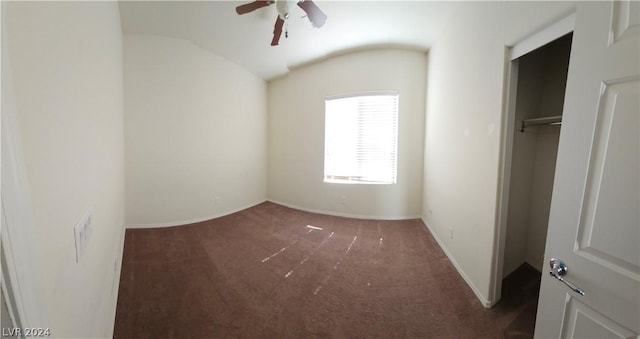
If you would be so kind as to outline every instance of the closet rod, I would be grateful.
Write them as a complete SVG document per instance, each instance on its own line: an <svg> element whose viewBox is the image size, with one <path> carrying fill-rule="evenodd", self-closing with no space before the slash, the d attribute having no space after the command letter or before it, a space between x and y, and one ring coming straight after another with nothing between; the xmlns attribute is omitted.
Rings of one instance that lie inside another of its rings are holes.
<svg viewBox="0 0 640 339"><path fill-rule="evenodd" d="M521 131L522 133L526 127L538 125L560 125L562 121L562 117L563 116L560 115L556 116L552 116L539 118L527 119L522 120Z"/></svg>

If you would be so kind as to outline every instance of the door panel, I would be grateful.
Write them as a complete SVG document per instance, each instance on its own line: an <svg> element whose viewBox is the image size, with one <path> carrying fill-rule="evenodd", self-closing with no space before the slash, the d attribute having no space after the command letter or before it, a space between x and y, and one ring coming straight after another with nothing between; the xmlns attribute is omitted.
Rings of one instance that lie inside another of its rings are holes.
<svg viewBox="0 0 640 339"><path fill-rule="evenodd" d="M613 6L611 25L611 31L613 34L613 42L619 41L622 39L633 39L638 37L640 28L640 2L636 1L623 0L621 1L616 1Z"/></svg>
<svg viewBox="0 0 640 339"><path fill-rule="evenodd" d="M640 10L638 2L581 2L577 5L575 27L571 54L550 216L545 259L547 264L552 257L561 259L569 267L563 278L584 290L586 294L582 297L548 274L543 274L535 333L536 338L619 338L636 337L640 332L640 202Z"/></svg>
<svg viewBox="0 0 640 339"><path fill-rule="evenodd" d="M564 322L566 325L563 331L562 338L577 338L586 339L591 338L595 339L614 338L631 338L635 337L632 331L609 319L603 316L598 312L586 305L582 303L576 298L570 297L567 303L567 309L565 313L565 318Z"/></svg>
<svg viewBox="0 0 640 339"><path fill-rule="evenodd" d="M640 87L638 79L633 80L603 86L600 106L596 118L595 136L592 145L591 163L584 202L582 208L584 212L579 224L578 253L584 252L590 254L591 259L600 261L619 271L627 271L628 275L638 272L640 264L640 227L629 228L628 225L640 225L639 210L640 202L639 195L640 185L638 172L640 160L640 127L640 121L638 112Z"/></svg>

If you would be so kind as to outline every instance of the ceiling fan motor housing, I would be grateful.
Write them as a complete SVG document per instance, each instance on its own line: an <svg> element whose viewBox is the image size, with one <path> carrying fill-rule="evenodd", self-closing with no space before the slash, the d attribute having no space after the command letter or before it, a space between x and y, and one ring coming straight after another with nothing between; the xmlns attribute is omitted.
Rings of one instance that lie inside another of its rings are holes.
<svg viewBox="0 0 640 339"><path fill-rule="evenodd" d="M279 16L284 20L288 19L289 15L289 14L292 9L298 2L299 1L293 0L276 0L276 8Z"/></svg>

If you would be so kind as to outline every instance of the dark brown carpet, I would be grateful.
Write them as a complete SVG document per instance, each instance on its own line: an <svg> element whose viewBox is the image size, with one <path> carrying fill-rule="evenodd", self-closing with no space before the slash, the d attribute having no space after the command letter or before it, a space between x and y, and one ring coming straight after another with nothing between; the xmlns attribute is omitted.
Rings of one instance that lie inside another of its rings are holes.
<svg viewBox="0 0 640 339"><path fill-rule="evenodd" d="M420 220L388 221L352 219L303 212L271 203L264 203L247 210L202 223L171 228L127 230L114 334L115 338L523 338L532 337L537 297L535 272L532 279L525 266L511 281L525 288L510 287L508 277L505 281L503 300L492 309L485 309L459 275Z"/></svg>

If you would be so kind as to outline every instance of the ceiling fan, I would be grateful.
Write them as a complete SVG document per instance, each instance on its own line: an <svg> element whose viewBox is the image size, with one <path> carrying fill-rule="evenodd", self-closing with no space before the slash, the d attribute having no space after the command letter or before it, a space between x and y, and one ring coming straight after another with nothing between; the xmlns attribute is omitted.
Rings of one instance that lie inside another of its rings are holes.
<svg viewBox="0 0 640 339"><path fill-rule="evenodd" d="M258 0L245 4L236 7L236 12L240 15L248 13L261 8L266 7L275 3L278 14L274 27L273 38L270 46L275 46L279 44L279 41L285 21L289 18L289 14L295 5L301 8L306 14L313 26L317 28L321 27L325 24L327 17L312 0ZM285 38L289 33L285 31Z"/></svg>

